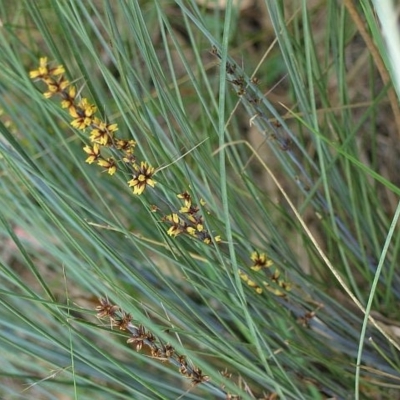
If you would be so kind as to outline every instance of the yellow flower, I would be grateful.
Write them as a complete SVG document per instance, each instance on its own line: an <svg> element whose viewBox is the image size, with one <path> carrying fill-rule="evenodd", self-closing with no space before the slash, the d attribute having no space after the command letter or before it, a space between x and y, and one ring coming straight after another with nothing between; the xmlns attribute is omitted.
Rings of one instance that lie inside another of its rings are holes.
<svg viewBox="0 0 400 400"><path fill-rule="evenodd" d="M30 71L29 75L31 79L43 79L47 78L51 75L52 76L56 76L61 75L65 73L65 68L61 65L56 66L58 67L53 68L49 68L48 65L48 61L47 57L42 57L39 61L39 66L37 70L34 70Z"/></svg>
<svg viewBox="0 0 400 400"><path fill-rule="evenodd" d="M79 107L82 109L85 115L85 116L89 117L93 115L97 110L97 107L93 104L89 103L88 99L86 98L82 98L79 103L78 106Z"/></svg>
<svg viewBox="0 0 400 400"><path fill-rule="evenodd" d="M142 161L140 167L136 164L133 166L136 172L133 176L132 180L128 181L129 187L133 187L133 193L139 195L143 193L147 185L153 187L155 186L155 182L152 178L155 172L155 168L150 166L147 162Z"/></svg>
<svg viewBox="0 0 400 400"><path fill-rule="evenodd" d="M241 279L245 282L247 282L249 280L249 276L245 273L243 271L239 270L239 275Z"/></svg>
<svg viewBox="0 0 400 400"><path fill-rule="evenodd" d="M80 117L75 119L71 122L71 126L72 126L77 129L82 130L86 129L91 124L92 120L91 118L87 117Z"/></svg>
<svg viewBox="0 0 400 400"><path fill-rule="evenodd" d="M97 160L100 154L100 147L98 144L94 144L93 147L89 146L85 146L83 149L89 156L85 161L89 164L90 164Z"/></svg>
<svg viewBox="0 0 400 400"><path fill-rule="evenodd" d="M196 229L192 227L187 227L186 230L187 233L192 236L195 236L196 233Z"/></svg>
<svg viewBox="0 0 400 400"><path fill-rule="evenodd" d="M171 236L175 237L183 232L183 226L184 224L176 213L174 213L164 217L164 220L169 222L173 225L168 229L167 234Z"/></svg>
<svg viewBox="0 0 400 400"><path fill-rule="evenodd" d="M92 124L95 119L93 116L97 109L95 105L89 103L87 99L83 98L79 103L78 106L74 106L69 108L69 114L75 119L71 123L72 126L80 130L83 130Z"/></svg>
<svg viewBox="0 0 400 400"><path fill-rule="evenodd" d="M108 159L99 159L98 161L98 165L105 168L105 170L109 175L113 175L116 172L117 168L116 164L114 159L110 158L106 158Z"/></svg>
<svg viewBox="0 0 400 400"><path fill-rule="evenodd" d="M65 69L64 69L63 65L59 65L53 69L51 69L51 75L55 76L64 74L65 73Z"/></svg>
<svg viewBox="0 0 400 400"><path fill-rule="evenodd" d="M125 152L125 154L133 154L136 143L134 140L127 140L119 139L117 140L116 141L116 145L117 149L121 150Z"/></svg>
<svg viewBox="0 0 400 400"><path fill-rule="evenodd" d="M63 95L67 86L71 83L63 77L60 77L58 81L54 80L53 78L49 78L43 79L47 85L48 89L48 91L44 93L45 98L49 98L55 94L59 94Z"/></svg>
<svg viewBox="0 0 400 400"><path fill-rule="evenodd" d="M71 116L72 108L75 107L76 90L76 86L70 86L69 91L61 94L63 98L61 102L62 109L63 108L68 108L68 110ZM77 113L76 112L76 107L73 112Z"/></svg>
<svg viewBox="0 0 400 400"><path fill-rule="evenodd" d="M40 79L49 75L49 72L47 66L47 57L41 57L39 63L39 67L37 70L33 70L29 72L29 75L31 79Z"/></svg>
<svg viewBox="0 0 400 400"><path fill-rule="evenodd" d="M251 268L256 271L258 271L262 268L265 267L267 268L273 265L273 264L272 260L268 259L265 253L259 253L255 250L251 255L251 257L250 257L254 264Z"/></svg>

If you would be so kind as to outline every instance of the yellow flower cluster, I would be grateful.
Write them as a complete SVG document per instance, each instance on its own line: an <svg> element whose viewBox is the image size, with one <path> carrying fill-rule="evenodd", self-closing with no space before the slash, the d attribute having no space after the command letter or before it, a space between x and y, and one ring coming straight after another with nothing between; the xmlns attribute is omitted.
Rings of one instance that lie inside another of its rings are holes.
<svg viewBox="0 0 400 400"><path fill-rule="evenodd" d="M198 206L193 205L191 195L186 191L176 196L183 201L184 205L180 208L179 212L170 214L163 217L163 221L171 225L167 232L171 236L175 237L181 234L185 234L198 239L207 244L211 244L212 242L212 238L209 233L205 228L203 218L199 213L200 210ZM213 238L216 243L221 241L220 235ZM200 200L202 206L206 205L204 201Z"/></svg>
<svg viewBox="0 0 400 400"><path fill-rule="evenodd" d="M127 139L119 139L115 137L115 133L118 129L117 124L111 124L104 121L95 116L97 109L95 105L90 103L86 98L77 99L77 90L64 76L65 70L63 66L50 67L47 58L40 58L39 67L35 70L30 71L30 79L43 81L47 86L47 91L44 92L44 97L49 98L57 94L61 97L61 107L67 109L72 119L71 124L74 128L84 131L88 130L90 145L86 145L82 148L87 155L86 162L90 164L95 163L101 167L110 175L114 175L117 171L120 163L124 165L126 171L131 175L132 179L128 181L128 185L133 188L133 193L139 195L143 193L147 186L155 187L155 182L152 178L155 172L155 168L143 161L138 164L134 155L134 151L136 144L135 140ZM104 156L102 152L104 150L118 155L117 158Z"/></svg>
<svg viewBox="0 0 400 400"><path fill-rule="evenodd" d="M265 281L262 281L263 286L269 291L278 296L285 296L285 291L289 291L291 288L291 284L287 282L280 278L280 273L279 269L275 267L269 277L269 278L273 285ZM253 261L253 265L250 267L254 271L259 272L262 270L268 270L274 265L272 260L268 259L265 253L259 253L255 251L251 255L251 260ZM239 271L239 274L242 280L255 290L258 294L262 294L263 288L259 286L256 282L250 279L249 275L242 271Z"/></svg>
<svg viewBox="0 0 400 400"><path fill-rule="evenodd" d="M30 71L30 78L36 81L43 81L47 86L47 90L43 93L46 99L58 94L61 98L61 107L67 110L72 119L71 126L79 130L88 132L88 139L90 143L85 145L83 149L87 156L85 161L89 164L95 163L104 169L109 175L113 175L120 169L132 178L127 182L132 189L134 194L141 195L147 186L154 187L156 183L153 179L156 169L144 161L138 162L134 154L136 144L134 140L117 138L115 134L119 126L104 121L96 117L97 107L86 98L78 98L77 89L65 77L65 68L61 65L51 68L46 57L42 57L37 69ZM174 237L184 233L207 244L222 241L218 235L212 238L204 226L203 218L199 213L199 208L192 205L192 200L188 192L177 195L185 203L178 212L163 216L162 221L169 224L168 234ZM158 210L158 206L153 206L154 211Z"/></svg>

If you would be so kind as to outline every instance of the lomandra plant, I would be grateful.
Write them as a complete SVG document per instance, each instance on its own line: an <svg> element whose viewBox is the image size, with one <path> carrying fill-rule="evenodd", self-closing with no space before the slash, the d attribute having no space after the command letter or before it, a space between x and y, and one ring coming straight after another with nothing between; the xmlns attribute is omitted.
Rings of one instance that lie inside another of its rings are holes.
<svg viewBox="0 0 400 400"><path fill-rule="evenodd" d="M232 2L170 1L108 1L19 2L11 8L6 0L0 2L2 19L0 64L1 84L1 230L4 246L1 258L0 392L2 398L157 399L394 399L399 390L398 283L399 235L395 235L398 194L396 136L400 130L398 107L393 87L381 66L390 65L371 3L364 1L359 9L353 2L255 1L252 9Z"/></svg>
<svg viewBox="0 0 400 400"><path fill-rule="evenodd" d="M121 169L133 178L127 182L129 187L133 187L133 194L141 195L147 186L154 188L155 184L153 177L155 169L143 161L138 165L134 150L137 143L133 140L117 138L115 133L118 129L117 124L111 124L104 121L95 116L97 109L95 105L90 103L87 98L77 99L77 89L64 76L65 70L62 64L51 68L46 57L41 57L38 69L31 70L29 74L31 79L44 82L46 86L44 96L47 100L57 94L61 99L61 107L67 109L72 120L69 125L81 131L89 131L89 137L90 145L84 145L83 150L88 156L85 161L89 164L95 163L111 176ZM99 318L108 317L113 325L124 331L129 331L132 335L126 343L135 343L136 350L140 351L144 345L149 346L152 358L163 361L167 361L178 366L180 373L191 380L193 386L207 382L211 379L202 373L201 369L187 363L185 356L177 354L173 346L169 344L157 344L157 338L142 325L136 326L131 323L132 317L117 306L110 303L104 297L97 308ZM204 227L203 217L199 215L200 208L193 205L191 196L187 191L176 196L183 200L184 204L177 212L163 216L160 221L172 224L166 233L173 237L186 234L206 244L212 244L212 237ZM290 284L281 279L279 269L275 269L270 278L273 284L279 287L270 289L268 282L263 281L263 285L276 295L285 297L285 291L290 289ZM250 258L254 261L251 270L258 272L263 268L270 268L274 263L263 254L254 251ZM259 294L264 290L244 272L239 270L240 278ZM241 397L226 391L222 388L218 391L230 399ZM214 236L213 241L218 244L221 240L220 236ZM151 211L156 212L161 209L154 204ZM272 399L277 397L276 393L272 393L267 397ZM105 151L110 152L113 157L104 156ZM224 376L232 377L228 372L222 372ZM203 207L205 202L200 200Z"/></svg>

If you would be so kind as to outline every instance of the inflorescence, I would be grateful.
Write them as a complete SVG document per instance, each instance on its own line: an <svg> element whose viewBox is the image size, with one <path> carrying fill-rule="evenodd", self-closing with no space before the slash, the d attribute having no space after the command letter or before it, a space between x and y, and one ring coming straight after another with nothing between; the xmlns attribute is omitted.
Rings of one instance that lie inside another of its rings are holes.
<svg viewBox="0 0 400 400"><path fill-rule="evenodd" d="M176 196L183 201L183 205L178 212L165 215L161 220L171 225L167 233L171 236L175 237L182 234L186 234L199 240L207 244L212 244L212 238L205 228L203 217L199 214L200 208L193 204L191 195L186 191ZM221 242L221 237L216 235L213 239L217 243ZM201 206L205 206L205 200L200 199Z"/></svg>
<svg viewBox="0 0 400 400"><path fill-rule="evenodd" d="M152 357L163 362L168 362L179 367L179 372L185 377L189 378L194 386L205 382L209 381L209 377L203 374L201 370L187 361L185 356L177 353L172 345L168 344L163 344L149 331L142 325L135 326L132 322L132 316L124 311L119 307L110 303L107 298L100 299L100 304L96 309L98 312L97 316L101 319L107 317L109 318L112 325L117 327L123 331L128 331L131 335L126 342L134 344L136 351L140 351L145 346L149 348Z"/></svg>
<svg viewBox="0 0 400 400"><path fill-rule="evenodd" d="M156 182L152 179L156 169L143 160L139 164L134 155L134 151L136 144L135 140L116 138L115 133L118 129L118 125L109 123L95 116L98 108L86 98L78 98L76 86L72 85L65 77L65 70L63 66L50 67L46 57L41 57L38 69L31 71L29 75L31 79L42 81L47 85L47 91L43 92L46 99L58 94L61 98L61 107L67 109L71 118L72 116L71 126L82 131L89 131L89 140L90 144L84 146L83 149L87 154L86 162L90 164L95 163L101 167L110 175L114 175L122 164L130 175L132 179L128 181L129 187L133 188L133 193L139 195L143 193L147 186L154 187ZM111 156L103 154L109 152Z"/></svg>
<svg viewBox="0 0 400 400"><path fill-rule="evenodd" d="M36 81L42 81L47 85L47 89L44 93L44 97L48 99L56 95L61 96L61 107L67 110L72 119L70 123L72 127L88 134L88 143L84 145L83 149L87 157L85 161L89 164L95 163L111 176L121 170L131 178L127 183L135 195L141 195L148 186L155 188L156 183L153 177L157 170L145 161L138 161L134 153L137 142L131 139L117 138L118 124L110 123L96 116L97 107L86 98L79 96L76 86L66 79L64 66L51 67L46 57L42 57L37 69L30 71L30 78ZM119 307L110 303L107 299L100 299L100 305L96 308L99 318L109 318L112 325L131 334L126 343L132 343L139 352L144 346L149 349L152 357L163 362L168 362L176 366L184 377L190 379L193 386L211 381L209 377L203 374L201 370L187 361L186 356L178 354L172 345L164 344L142 325L137 326L132 323L132 316L124 311ZM212 236L206 228L204 219L200 212L206 203L200 198L201 208L193 202L192 196L186 191L176 195L183 203L177 211L162 216L161 221L169 226L167 233L173 238L183 234L207 244L217 244L221 242L221 236ZM250 267L254 272L266 271L270 272L267 277L270 283L260 279L265 289L278 296L284 296L286 291L290 290L291 284L280 278L280 271L264 253L253 252L250 257L254 264ZM240 270L240 278L259 294L263 293L263 289L244 272ZM239 77L231 83L239 88L238 95L242 96L245 92L245 84L243 78ZM227 392L222 388L223 392L227 399L238 400L239 396ZM262 399L278 399L277 395L273 393ZM228 73L234 74L233 66L227 65ZM151 211L159 211L158 207L154 204ZM231 378L226 370L222 375Z"/></svg>
<svg viewBox="0 0 400 400"><path fill-rule="evenodd" d="M203 374L201 370L188 361L185 355L179 355L171 344L164 344L154 335L142 325L137 326L132 323L133 319L132 315L126 312L116 305L110 303L106 297L99 300L100 305L96 307L97 317L101 319L105 318L109 318L111 325L119 328L120 330L129 332L131 336L127 339L127 343L133 343L137 352L141 351L145 346L150 350L151 357L163 362L168 362L177 367L181 375L191 380L193 387L203 383L208 383L212 384L209 376ZM220 389L226 400L240 400L241 396L227 392L224 386ZM276 400L279 398L275 392L258 399L261 400ZM229 379L233 376L226 370L221 372L221 375ZM215 385L214 389L218 389Z"/></svg>
<svg viewBox="0 0 400 400"><path fill-rule="evenodd" d="M98 108L84 97L78 99L77 89L65 77L65 69L62 64L51 68L46 57L41 57L38 69L30 71L30 78L36 81L42 81L47 85L47 89L44 93L44 98L50 98L58 94L61 98L61 106L66 109L72 118L71 126L82 131L89 131L89 143L82 148L87 155L86 162L89 164L96 163L110 175L114 175L122 164L125 171L132 177L127 183L132 188L134 194L141 195L145 190L147 186L154 188L156 183L153 178L156 170L145 161L138 162L134 152L137 143L133 140L117 138L115 134L118 129L118 125L109 123L95 116ZM221 236L211 236L204 224L204 219L200 212L200 206L193 204L192 195L185 191L176 195L183 203L179 210L162 216L160 220L170 226L166 233L171 236L186 235L207 244L221 243ZM276 295L281 296L285 294L283 290L290 290L290 284L280 278L280 270L273 266L273 262L263 253L254 252L251 256L253 263L251 269L257 272L261 270L274 271L268 275L272 285L268 282L262 281L263 286ZM263 293L263 288L250 278L247 273L240 271L240 277L259 294ZM244 91L244 79L238 76L231 84L238 86L242 95ZM230 63L227 67L227 73L233 74L235 70ZM201 207L205 206L204 200L200 199ZM158 207L153 205L153 210L158 211ZM107 153L113 156L104 155Z"/></svg>
<svg viewBox="0 0 400 400"><path fill-rule="evenodd" d="M132 188L133 194L141 195L148 186L154 188L156 183L153 177L157 170L145 161L137 161L134 151L137 144L135 140L117 138L118 125L109 123L95 116L98 108L86 98L79 98L76 86L72 85L70 81L65 78L65 69L62 64L55 67L50 66L46 57L41 57L38 69L30 71L30 78L36 81L42 81L47 85L47 89L44 93L44 97L48 99L56 95L61 96L61 107L66 109L72 119L71 126L77 129L88 133L89 144L85 144L83 149L87 156L86 161L89 165L95 163L110 175L114 175L118 170L122 170L132 178L126 183ZM190 194L186 191L176 196L184 201L184 206L177 212L161 216L161 221L167 224L169 228L167 232L170 236L175 237L181 234L185 234L206 244L218 243L222 240L219 235L212 237L205 227L203 218L200 214L200 208L193 205ZM158 206L153 206L153 210L159 211ZM202 200L202 205L206 204Z"/></svg>
<svg viewBox="0 0 400 400"><path fill-rule="evenodd" d="M291 284L281 278L281 274L279 269L275 267L273 261L267 257L265 253L259 253L255 251L251 255L251 260L253 261L253 265L249 268L256 272L264 271L264 273L269 272L268 277L271 283L266 281L262 281L263 286L269 291L274 294L278 296L285 296L285 292L291 290ZM257 284L254 280L251 280L248 274L243 271L239 271L239 274L242 280L255 290L258 294L262 294L263 288Z"/></svg>

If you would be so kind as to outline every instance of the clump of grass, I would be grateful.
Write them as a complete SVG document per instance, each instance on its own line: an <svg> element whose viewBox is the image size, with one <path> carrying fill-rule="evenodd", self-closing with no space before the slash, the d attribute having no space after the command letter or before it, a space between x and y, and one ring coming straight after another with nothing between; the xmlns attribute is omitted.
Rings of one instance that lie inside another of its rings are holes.
<svg viewBox="0 0 400 400"><path fill-rule="evenodd" d="M359 11L352 3L294 2L261 2L252 17L229 4L224 10L202 8L195 2L84 2L72 0L68 2L25 2L15 7L3 7L0 58L2 122L1 131L0 231L5 249L0 258L1 350L5 361L0 370L0 391L10 398L25 396L25 386L30 397L49 399L63 393L71 398L204 399L302 399L355 398L392 399L398 390L399 362L395 322L398 318L399 278L396 271L400 242L394 234L399 212L395 138L396 128L386 102L389 81L377 79L379 56L386 57L372 7L367 1ZM92 321L94 308L120 330L112 332ZM359 43L370 35L379 52ZM253 26L261 20L262 31L236 28ZM397 110L391 94L392 111Z"/></svg>
<svg viewBox="0 0 400 400"><path fill-rule="evenodd" d="M58 95L61 99L61 107L66 109L72 119L70 123L72 127L89 135L90 145L86 145L82 148L88 156L85 161L89 164L95 163L111 176L120 171L125 175L132 175L132 179L126 183L133 188L133 194L142 195L147 186L154 188L156 183L153 179L155 169L142 160L139 167L134 151L137 144L134 140L117 138L115 134L119 125L106 122L96 116L97 107L84 97L78 99L77 90L65 77L65 71L64 66L60 65L53 67L49 65L47 57L41 57L38 68L30 71L29 75L32 80L45 82L47 89L43 94L46 99ZM168 362L177 365L181 374L190 379L193 386L210 381L209 377L202 374L201 370L194 366L189 366L185 356L177 354L173 346L169 344L157 344L155 336L142 325L136 326L131 323L132 316L103 298L97 308L99 318L108 317L112 325L116 326L123 331L128 331L132 334L126 343L134 343L137 351L141 350L144 344L149 347L151 355L154 359ZM200 208L193 204L192 196L186 191L176 196L184 203L178 212L162 216L161 221L170 225L167 234L173 237L183 234L196 238L206 244L222 242L220 236L211 237L205 228L203 217L199 214ZM273 267L274 263L265 254L254 251L250 257L254 264L249 268L256 272L265 271L272 268L273 272L268 276L271 284L263 280L262 286L277 296L286 296L286 291L290 289L290 284L281 278L280 269ZM258 294L262 294L263 288L244 271L239 271L239 277ZM240 399L241 397L228 392L224 392L227 399ZM154 204L152 212L158 212L160 208ZM205 206L205 201L200 199L201 207ZM104 156L108 151L113 157ZM277 394L271 394L271 399Z"/></svg>

